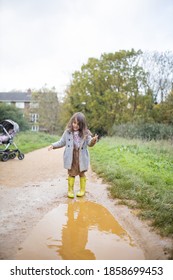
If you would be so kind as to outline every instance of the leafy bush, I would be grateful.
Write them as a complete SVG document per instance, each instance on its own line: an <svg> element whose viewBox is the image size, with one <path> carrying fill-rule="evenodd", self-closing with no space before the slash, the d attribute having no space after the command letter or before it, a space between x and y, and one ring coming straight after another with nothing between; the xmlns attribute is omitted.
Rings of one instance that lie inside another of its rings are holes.
<svg viewBox="0 0 173 280"><path fill-rule="evenodd" d="M138 124L126 123L128 124L114 125L113 125L111 133L111 136L115 136L133 139L136 138L136 139L151 140L166 140L173 139L173 126L164 124L154 123L144 123Z"/></svg>
<svg viewBox="0 0 173 280"><path fill-rule="evenodd" d="M14 121L17 122L21 131L24 130L22 131L29 129L29 125L25 118L24 118L23 114L21 110L12 105L2 104L0 104L0 121L2 121L6 119L9 119Z"/></svg>

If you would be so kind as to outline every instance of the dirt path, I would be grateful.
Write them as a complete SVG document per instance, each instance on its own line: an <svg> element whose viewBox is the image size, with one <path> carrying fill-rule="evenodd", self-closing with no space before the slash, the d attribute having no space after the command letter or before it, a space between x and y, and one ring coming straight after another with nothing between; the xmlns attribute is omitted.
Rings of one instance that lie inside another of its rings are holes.
<svg viewBox="0 0 173 280"><path fill-rule="evenodd" d="M63 153L63 149L49 152L44 148L25 155L25 159L21 161L17 159L10 160L7 162L0 162L0 202L1 206L0 221L0 259L15 259L17 254L20 250L23 242L24 242L41 219L50 211L61 205L68 205L72 202L67 197L67 173L64 169L62 159ZM172 241L167 238L162 238L154 232L146 223L141 221L136 217L135 212L122 205L118 205L118 201L111 199L108 194L107 185L90 170L87 172L87 190L85 198L81 198L87 203L92 202L96 203L105 207L134 241L142 251L145 259L169 259L169 254L172 249ZM79 182L76 178L75 191L79 188Z"/></svg>

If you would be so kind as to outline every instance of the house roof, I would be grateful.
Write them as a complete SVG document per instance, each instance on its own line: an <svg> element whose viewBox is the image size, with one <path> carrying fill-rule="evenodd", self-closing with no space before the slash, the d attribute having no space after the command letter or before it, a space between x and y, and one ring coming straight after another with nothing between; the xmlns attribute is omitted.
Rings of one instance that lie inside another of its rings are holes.
<svg viewBox="0 0 173 280"><path fill-rule="evenodd" d="M31 92L29 91L27 92L0 92L0 102L30 102L31 100Z"/></svg>

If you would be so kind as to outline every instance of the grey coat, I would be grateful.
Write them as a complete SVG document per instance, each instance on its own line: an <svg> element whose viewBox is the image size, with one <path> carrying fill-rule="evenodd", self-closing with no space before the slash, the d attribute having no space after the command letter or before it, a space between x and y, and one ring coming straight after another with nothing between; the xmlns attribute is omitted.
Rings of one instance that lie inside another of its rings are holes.
<svg viewBox="0 0 173 280"><path fill-rule="evenodd" d="M52 143L53 149L55 149L60 148L65 146L64 155L63 154L64 164L64 168L67 169L71 169L72 166L73 154L74 145L73 140L73 134L71 131L67 130L65 130L60 140L54 143ZM94 144L92 141L92 137L89 135L87 135L82 141L79 150L79 166L80 172L85 171L87 171L89 166L90 158L87 146L93 146Z"/></svg>

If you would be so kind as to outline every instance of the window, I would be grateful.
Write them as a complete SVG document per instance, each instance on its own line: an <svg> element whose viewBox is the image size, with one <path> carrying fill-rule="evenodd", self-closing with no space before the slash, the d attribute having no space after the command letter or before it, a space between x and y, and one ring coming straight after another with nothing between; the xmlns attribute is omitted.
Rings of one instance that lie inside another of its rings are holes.
<svg viewBox="0 0 173 280"><path fill-rule="evenodd" d="M24 102L16 102L16 104L15 104L17 108L24 109L25 105Z"/></svg>
<svg viewBox="0 0 173 280"><path fill-rule="evenodd" d="M31 130L32 131L39 131L39 126L37 125L32 125Z"/></svg>
<svg viewBox="0 0 173 280"><path fill-rule="evenodd" d="M32 122L37 123L38 121L39 115L35 113L31 113L30 116L31 123Z"/></svg>

